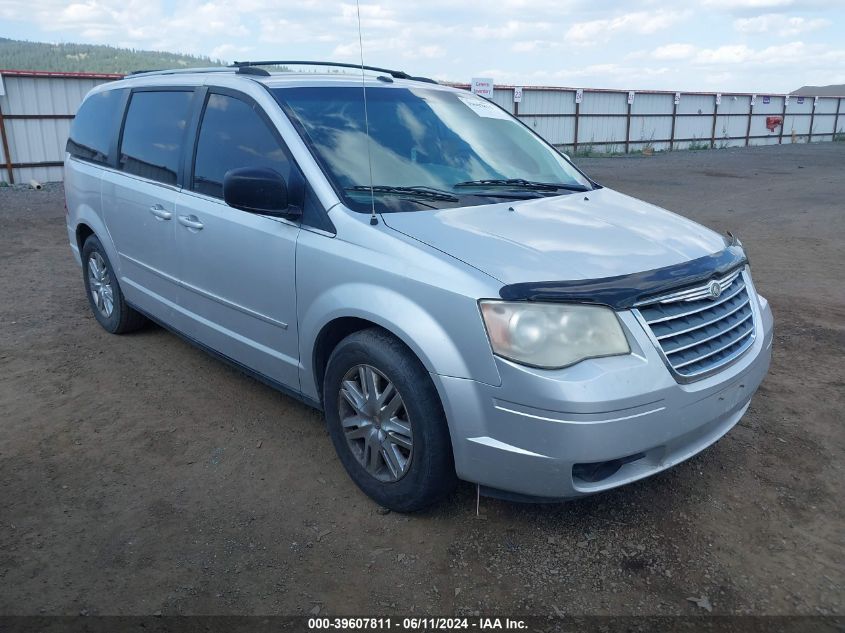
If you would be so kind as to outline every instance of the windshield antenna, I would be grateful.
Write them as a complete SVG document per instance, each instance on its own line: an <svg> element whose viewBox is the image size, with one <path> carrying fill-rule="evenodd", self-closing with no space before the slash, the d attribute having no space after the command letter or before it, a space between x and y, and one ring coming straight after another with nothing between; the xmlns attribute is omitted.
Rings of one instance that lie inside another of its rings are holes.
<svg viewBox="0 0 845 633"><path fill-rule="evenodd" d="M375 209L372 161L369 130L367 100L365 80L365 71L362 38L361 26L360 7L359 0L356 0L356 7L358 30L361 71L364 111L365 129L367 140L367 150L369 173L369 182L371 198L371 210L370 225L377 225L378 221Z"/></svg>

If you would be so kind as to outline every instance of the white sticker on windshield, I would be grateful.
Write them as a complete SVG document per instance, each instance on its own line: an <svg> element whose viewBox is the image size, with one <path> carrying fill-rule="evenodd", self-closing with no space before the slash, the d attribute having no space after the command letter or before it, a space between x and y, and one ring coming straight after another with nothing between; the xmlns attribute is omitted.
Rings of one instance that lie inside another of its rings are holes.
<svg viewBox="0 0 845 633"><path fill-rule="evenodd" d="M467 106L479 116L487 118L510 120L510 117L502 110L492 103L477 98L458 95L458 99L462 101Z"/></svg>

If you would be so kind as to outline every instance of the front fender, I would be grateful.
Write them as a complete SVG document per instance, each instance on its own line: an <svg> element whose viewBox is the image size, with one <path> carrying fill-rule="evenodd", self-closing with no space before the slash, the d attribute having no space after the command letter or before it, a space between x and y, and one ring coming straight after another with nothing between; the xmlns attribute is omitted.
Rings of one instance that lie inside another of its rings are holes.
<svg viewBox="0 0 845 633"><path fill-rule="evenodd" d="M500 384L499 374L477 303L478 299L496 295L501 284L487 275L450 256L390 229L383 221L371 226L369 217L338 207L330 214L337 230L336 238L303 229L298 236L296 275L300 362L300 388L304 395L318 400L319 389L315 379L314 350L320 333L326 325L338 318L353 317L371 322L394 334L414 352L429 372L496 385Z"/></svg>
<svg viewBox="0 0 845 633"><path fill-rule="evenodd" d="M301 316L300 328L301 388L305 395L319 399L313 363L313 353L318 337L326 325L339 318L352 317L367 320L389 331L406 344L417 356L429 372L461 378L470 378L490 384L499 384L499 378L475 301L452 295L455 304L450 311L453 316L446 327L436 312L413 300L407 295L383 286L357 282L351 282L328 288L313 300Z"/></svg>

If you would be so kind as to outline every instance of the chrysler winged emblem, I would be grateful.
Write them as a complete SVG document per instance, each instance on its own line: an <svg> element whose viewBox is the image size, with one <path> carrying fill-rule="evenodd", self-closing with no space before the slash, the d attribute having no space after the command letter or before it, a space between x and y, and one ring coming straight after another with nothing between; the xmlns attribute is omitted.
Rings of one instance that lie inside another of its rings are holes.
<svg viewBox="0 0 845 633"><path fill-rule="evenodd" d="M708 287L709 294L709 298L713 300L717 299L720 295L722 290L719 282L715 280L711 281Z"/></svg>

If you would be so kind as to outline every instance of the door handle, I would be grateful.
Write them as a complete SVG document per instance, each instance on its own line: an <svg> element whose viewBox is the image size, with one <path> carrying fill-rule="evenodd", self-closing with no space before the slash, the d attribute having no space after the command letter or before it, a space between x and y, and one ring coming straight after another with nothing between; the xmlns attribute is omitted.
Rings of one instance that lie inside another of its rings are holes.
<svg viewBox="0 0 845 633"><path fill-rule="evenodd" d="M199 230L203 229L204 225L200 222L196 216L192 215L188 216L181 215L177 218L182 225L195 230Z"/></svg>
<svg viewBox="0 0 845 633"><path fill-rule="evenodd" d="M172 217L172 213L166 210L159 204L156 204L150 207L150 211L157 219L164 220L170 220Z"/></svg>

